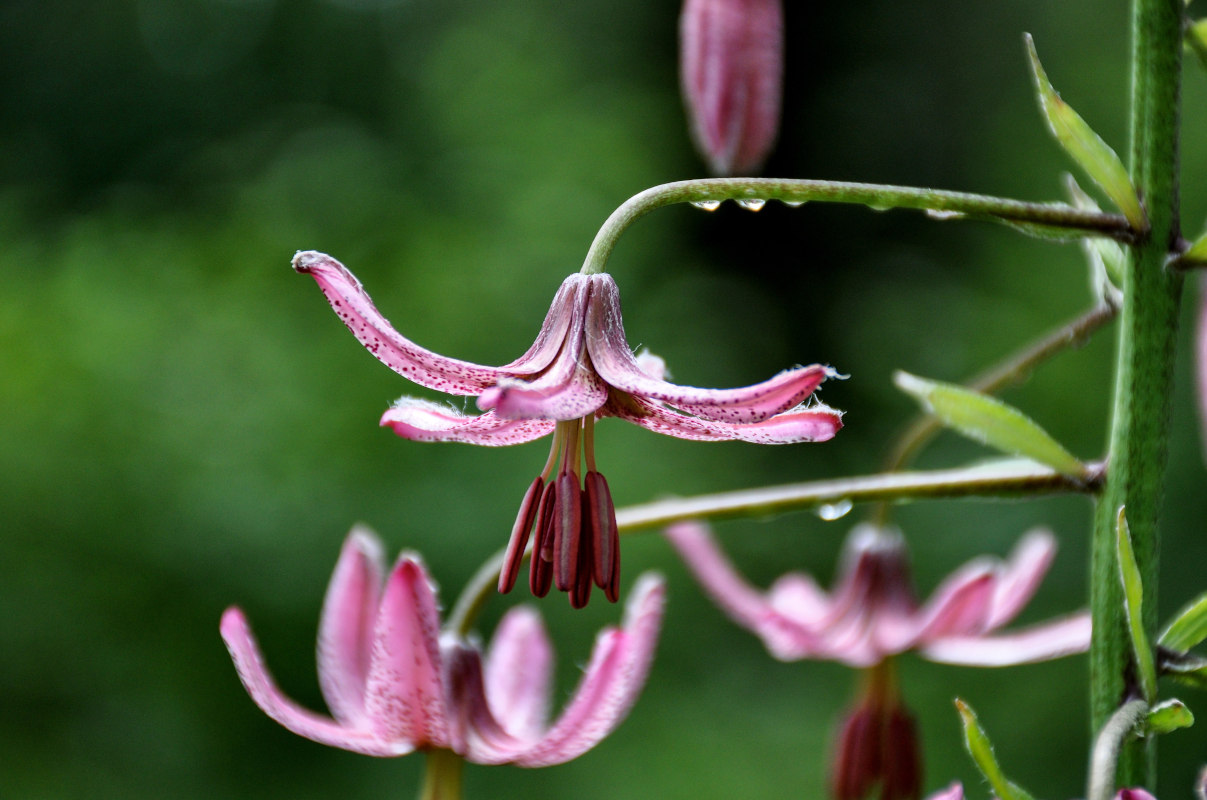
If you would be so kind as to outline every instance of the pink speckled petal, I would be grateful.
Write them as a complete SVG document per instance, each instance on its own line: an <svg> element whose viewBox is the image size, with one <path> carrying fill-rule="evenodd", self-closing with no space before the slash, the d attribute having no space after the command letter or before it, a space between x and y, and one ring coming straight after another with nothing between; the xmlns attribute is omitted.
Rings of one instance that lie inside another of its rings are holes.
<svg viewBox="0 0 1207 800"><path fill-rule="evenodd" d="M237 608L231 607L223 614L220 628L222 636L234 661L239 678L255 703L272 719L294 733L322 744L373 756L396 756L412 752L414 744L404 739L388 739L380 737L368 727L361 728L342 725L299 706L281 693L265 666L262 655L243 613Z"/></svg>
<svg viewBox="0 0 1207 800"><path fill-rule="evenodd" d="M566 278L559 288L534 343L524 355L499 369L513 375L528 375L537 373L550 365L560 351L575 316L581 317L585 311L588 287L587 277L576 273Z"/></svg>
<svg viewBox="0 0 1207 800"><path fill-rule="evenodd" d="M434 390L457 395L477 395L505 374L498 369L442 356L419 346L402 336L378 311L356 277L339 262L325 254L314 251L300 251L292 259L295 271L312 275L339 317L365 347L383 363L407 379Z"/></svg>
<svg viewBox="0 0 1207 800"><path fill-rule="evenodd" d="M624 622L621 630L606 630L599 635L589 664L570 702L557 722L535 746L514 760L520 766L537 767L563 763L583 754L615 729L626 716L644 685L653 656L663 613L665 586L662 578L647 574L638 579L627 602Z"/></svg>
<svg viewBox="0 0 1207 800"><path fill-rule="evenodd" d="M552 647L539 613L530 607L518 606L508 611L496 629L485 664L485 692L495 717L503 722L508 732L516 737L533 741L539 737L547 725L552 679L553 657Z"/></svg>
<svg viewBox="0 0 1207 800"><path fill-rule="evenodd" d="M498 764L511 762L530 747L533 740L517 738L509 732L494 713L487 698L481 656L477 649L461 643L445 647L445 654L453 706L458 717L458 724L462 732L454 749L463 754L467 760L479 764Z"/></svg>
<svg viewBox="0 0 1207 800"><path fill-rule="evenodd" d="M317 650L318 675L322 693L334 717L344 725L366 725L364 698L372 641L372 631L385 570L381 543L368 528L357 526L352 529L345 541L326 594L320 619Z"/></svg>
<svg viewBox="0 0 1207 800"><path fill-rule="evenodd" d="M1084 652L1088 649L1091 635L1091 621L1088 612L1082 612L1070 616L1014 631L994 635L942 637L921 648L922 654L931 661L959 665L994 667L1036 662Z"/></svg>
<svg viewBox="0 0 1207 800"><path fill-rule="evenodd" d="M733 423L759 422L800 404L827 378L835 374L830 368L818 365L785 371L763 383L737 389L707 389L676 385L653 377L645 371L633 355L625 337L617 287L609 274L593 275L592 290L587 315L586 343L594 368L606 383L629 394L661 401L700 417Z"/></svg>
<svg viewBox="0 0 1207 800"><path fill-rule="evenodd" d="M604 411L606 415L618 417L651 431L681 439L701 441L744 441L759 444L786 444L826 441L833 437L842 426L841 414L824 406L779 414L762 422L741 424L704 419L683 414L654 402L633 396L610 400Z"/></svg>
<svg viewBox="0 0 1207 800"><path fill-rule="evenodd" d="M529 442L549 434L556 425L555 421L540 419L502 419L492 410L480 415L466 415L447 405L411 397L402 397L382 415L380 425L391 427L397 435L416 441L460 442L485 446L504 446Z"/></svg>
<svg viewBox="0 0 1207 800"><path fill-rule="evenodd" d="M1054 536L1047 531L1037 530L1026 535L1015 547L1010 557L1001 569L994 594L992 608L988 621L988 628L993 629L1002 626L1017 616L1034 595L1048 570L1056 553L1056 541Z"/></svg>
<svg viewBox="0 0 1207 800"><path fill-rule="evenodd" d="M493 409L499 417L511 419L536 419L563 420L578 419L599 409L607 399L607 388L587 362L583 349L585 314L583 310L573 314L557 357L547 369L531 381L515 378L502 379L494 386L482 392L478 400L478 407L484 411ZM586 302L589 285L583 284L582 302Z"/></svg>
<svg viewBox="0 0 1207 800"><path fill-rule="evenodd" d="M434 588L424 568L415 555L403 553L397 562L386 584L374 630L374 638L367 684L366 710L379 736L393 740L407 740L418 746L448 746L450 739L439 639L440 625Z"/></svg>

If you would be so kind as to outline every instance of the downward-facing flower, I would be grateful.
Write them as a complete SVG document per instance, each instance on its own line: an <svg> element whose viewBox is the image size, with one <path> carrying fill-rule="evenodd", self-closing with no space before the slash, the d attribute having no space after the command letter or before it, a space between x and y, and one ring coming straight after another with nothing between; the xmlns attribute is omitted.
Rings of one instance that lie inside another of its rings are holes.
<svg viewBox="0 0 1207 800"><path fill-rule="evenodd" d="M487 654L451 631L441 634L435 586L417 557L403 552L382 586L385 569L381 545L369 531L354 529L345 543L326 595L320 622L317 653L320 688L333 717L326 717L301 707L282 694L270 676L242 611L232 606L222 617L221 631L246 690L265 713L292 732L320 743L373 756L400 756L416 750L452 752L474 763L536 767L562 763L583 754L615 729L628 712L645 682L661 622L664 588L660 577L640 577L628 602L622 628L601 631L580 684L558 720L551 725L546 720L551 690L552 648L538 613L528 608L513 608L502 618Z"/></svg>
<svg viewBox="0 0 1207 800"><path fill-rule="evenodd" d="M402 437L420 441L452 441L491 446L517 444L554 434L549 460L524 497L512 534L499 587L505 593L513 587L533 528L536 532L529 580L533 593L543 597L552 585L569 593L573 606L585 605L594 584L615 602L619 572L619 546L614 511L608 484L595 466L593 439L596 418L615 416L661 434L692 440L736 440L772 444L829 440L841 426L840 413L820 405L803 404L833 370L821 365L793 368L757 385L733 389L705 389L671 384L662 379L660 358L634 356L625 339L617 287L609 274L574 274L562 282L533 346L518 359L501 367L487 367L438 355L401 336L376 308L354 275L333 258L310 250L294 256L294 269L313 276L341 319L373 355L402 376L425 387L453 395L476 396L481 415L467 415L448 406L404 396L380 420Z"/></svg>
<svg viewBox="0 0 1207 800"><path fill-rule="evenodd" d="M912 649L930 660L962 665L999 666L1045 660L1084 651L1090 644L1090 618L1085 612L1010 633L994 633L1017 616L1036 591L1056 551L1052 535L1036 531L1023 538L1007 561L984 557L968 563L946 579L925 604L915 599L904 541L898 531L864 524L856 527L848 539L834 588L827 594L805 573L783 575L766 593L753 588L733 569L702 524L681 522L665 532L706 591L728 616L760 637L773 656L780 660L829 659L864 669L864 684L854 708L847 714L838 735L831 775L831 794L838 800L859 800L877 789L881 800L915 800L920 796L922 774L915 725L897 687L892 657Z"/></svg>

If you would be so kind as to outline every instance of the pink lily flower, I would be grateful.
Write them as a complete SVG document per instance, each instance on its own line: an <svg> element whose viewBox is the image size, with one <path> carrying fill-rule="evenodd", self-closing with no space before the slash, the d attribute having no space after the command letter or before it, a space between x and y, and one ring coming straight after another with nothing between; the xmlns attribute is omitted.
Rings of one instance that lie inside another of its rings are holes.
<svg viewBox="0 0 1207 800"><path fill-rule="evenodd" d="M667 530L667 536L708 593L733 620L761 637L771 654L780 660L831 659L856 667L871 667L892 656L912 649L931 661L974 666L1003 666L1045 660L1086 651L1090 638L1090 614L1081 612L1011 633L993 633L1016 617L1035 592L1055 553L1055 540L1048 532L1034 531L1023 538L1007 561L990 558L975 559L951 575L922 606L914 598L904 542L899 532L866 524L855 527L848 540L839 577L828 595L808 576L797 572L782 576L767 593L749 586L725 558L703 525L683 522Z"/></svg>
<svg viewBox="0 0 1207 800"><path fill-rule="evenodd" d="M692 440L736 440L772 444L829 440L841 426L841 414L822 405L802 405L825 379L837 374L827 366L796 367L759 384L738 389L705 389L674 385L663 380L661 359L648 355L634 356L625 339L617 286L608 274L574 274L562 282L533 346L517 360L500 367L483 366L435 354L402 337L377 309L352 272L327 255L307 250L294 256L294 269L313 276L340 318L373 355L408 380L449 395L476 396L481 415L466 415L451 407L416 398L401 398L380 419L402 437L420 441L452 441L491 446L517 444L554 434L550 458L525 495L510 540L498 588L505 593L513 587L533 528L537 532L529 582L534 594L544 596L552 585L568 593L575 608L586 604L594 583L615 603L619 576L619 543L610 489L595 465L593 442L595 420L615 416L661 434Z"/></svg>
<svg viewBox="0 0 1207 800"><path fill-rule="evenodd" d="M948 787L929 796L927 800L964 800L964 794L962 784L958 782L954 782ZM1157 800L1154 796L1143 788L1137 787L1133 788L1124 788L1119 790L1114 797L1114 800Z"/></svg>
<svg viewBox="0 0 1207 800"><path fill-rule="evenodd" d="M622 628L601 631L581 682L558 720L550 726L547 717L552 679L553 651L539 615L529 608L513 608L502 618L487 654L451 631L442 633L434 584L416 554L402 553L383 585L385 566L380 541L366 529L354 528L345 542L326 595L320 621L317 652L320 686L332 716L326 717L299 706L283 694L272 679L242 610L232 606L222 616L221 631L242 683L257 705L270 717L294 733L326 745L374 756L400 756L416 750L447 749L474 763L537 767L562 763L583 754L614 730L627 714L646 680L662 618L664 585L660 577L640 577L627 604Z"/></svg>
<svg viewBox="0 0 1207 800"><path fill-rule="evenodd" d="M688 522L671 526L665 533L712 599L733 621L757 634L774 657L781 660L830 659L865 670L862 694L838 731L829 789L834 800L860 800L877 788L880 800L917 800L921 795L922 769L915 721L901 700L892 657L912 649L930 660L963 665L998 666L1044 660L1085 651L1089 647L1091 623L1086 611L1009 634L993 633L1016 617L1035 592L1055 553L1055 539L1046 532L1033 532L1022 539L1008 561L986 558L971 561L947 578L924 605L915 600L904 541L899 531L866 524L855 527L849 536L835 587L827 594L808 576L799 572L782 576L766 593L753 588L733 569L703 524ZM961 793L939 800L961 800Z"/></svg>
<svg viewBox="0 0 1207 800"><path fill-rule="evenodd" d="M783 62L783 12L781 0L686 0L680 19L681 80L694 139L716 175L732 175L756 172L765 160L777 136L781 105Z"/></svg>

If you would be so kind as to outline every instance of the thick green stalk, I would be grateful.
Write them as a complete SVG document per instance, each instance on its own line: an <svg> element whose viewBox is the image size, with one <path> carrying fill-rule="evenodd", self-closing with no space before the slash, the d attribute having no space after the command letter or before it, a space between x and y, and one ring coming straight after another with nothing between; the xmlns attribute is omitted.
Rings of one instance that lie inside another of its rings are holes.
<svg viewBox="0 0 1207 800"><path fill-rule="evenodd" d="M1155 640L1158 536L1157 522L1165 471L1172 372L1182 278L1165 263L1179 236L1177 174L1182 1L1178 0L1132 0L1131 176L1148 210L1150 234L1131 246L1124 286L1125 300L1120 322L1107 480L1098 505L1092 546L1091 602L1094 625L1090 667L1092 727L1097 731L1136 690L1124 609L1115 557L1115 527L1118 508L1125 506L1144 589L1145 628ZM1152 783L1152 754L1144 743L1125 744L1119 760L1118 785L1144 785Z"/></svg>

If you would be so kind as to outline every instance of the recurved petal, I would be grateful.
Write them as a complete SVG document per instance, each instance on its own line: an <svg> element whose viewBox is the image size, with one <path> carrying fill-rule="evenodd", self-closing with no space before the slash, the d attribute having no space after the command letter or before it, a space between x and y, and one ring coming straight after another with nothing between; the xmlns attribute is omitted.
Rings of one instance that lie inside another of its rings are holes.
<svg viewBox="0 0 1207 800"><path fill-rule="evenodd" d="M387 581L374 628L374 638L367 684L366 710L373 726L384 739L411 741L415 746L447 746L450 738L439 638L440 624L433 584L416 556L404 553L400 557Z"/></svg>
<svg viewBox="0 0 1207 800"><path fill-rule="evenodd" d="M594 369L606 383L628 394L662 401L700 417L734 423L749 423L761 421L800 404L828 377L837 374L828 367L817 365L789 370L759 384L735 389L709 389L675 385L654 377L644 371L630 349L624 334L618 289L610 275L594 274L587 315L586 344Z"/></svg>
<svg viewBox="0 0 1207 800"><path fill-rule="evenodd" d="M518 606L508 611L496 629L484 666L486 694L491 710L512 736L532 742L537 740L546 727L552 681L553 654L552 647L539 613L530 607Z"/></svg>
<svg viewBox="0 0 1207 800"><path fill-rule="evenodd" d="M682 439L701 441L743 441L761 444L785 444L828 441L843 427L841 413L822 405L817 405L807 409L782 413L761 422L743 424L705 419L688 415L636 396L629 396L611 400L605 408L605 414L621 418L654 432Z"/></svg>
<svg viewBox="0 0 1207 800"><path fill-rule="evenodd" d="M615 729L627 714L644 684L653 655L663 613L665 586L661 577L648 574L639 578L627 603L623 627L619 630L606 630L599 635L589 664L570 702L557 722L535 746L515 759L519 766L536 767L562 763L583 754Z"/></svg>
<svg viewBox="0 0 1207 800"><path fill-rule="evenodd" d="M573 314L557 357L547 369L531 381L515 378L504 379L480 394L478 405L481 410L493 409L498 416L511 419L534 419L567 420L580 418L598 410L607 399L607 390L600 378L586 362L584 347L585 312ZM590 285L583 283L583 295L590 291Z"/></svg>
<svg viewBox="0 0 1207 800"><path fill-rule="evenodd" d="M575 317L582 318L585 312L589 282L587 276L575 273L565 279L559 288L534 343L524 355L512 362L499 368L511 374L533 374L542 370L554 361Z"/></svg>
<svg viewBox="0 0 1207 800"><path fill-rule="evenodd" d="M997 628L1013 619L1030 600L1038 588L1051 564L1056 552L1056 539L1050 532L1037 530L1026 535L1015 547L1008 561L1002 567L994 593L992 609L988 622L989 629Z"/></svg>
<svg viewBox="0 0 1207 800"><path fill-rule="evenodd" d="M943 637L981 634L985 632L995 586L995 575L989 568L977 568L975 562L951 576L935 591L925 605L916 614L917 625L916 646L921 646Z"/></svg>
<svg viewBox="0 0 1207 800"><path fill-rule="evenodd" d="M672 524L664 532L704 590L731 620L760 637L773 656L781 660L795 660L815 654L820 643L809 627L793 615L775 607L769 596L751 586L733 567L715 541L706 525L691 521Z"/></svg>
<svg viewBox="0 0 1207 800"><path fill-rule="evenodd" d="M364 725L365 687L372 645L372 632L385 569L381 543L370 530L362 526L355 526L346 539L326 594L319 625L317 659L320 686L325 700L335 719L347 725Z"/></svg>
<svg viewBox="0 0 1207 800"><path fill-rule="evenodd" d="M452 441L487 446L503 446L528 442L549 434L555 427L555 421L540 419L502 419L492 410L479 415L467 415L449 406L413 397L402 397L382 415L380 425L391 427L398 436L417 441Z"/></svg>
<svg viewBox="0 0 1207 800"><path fill-rule="evenodd" d="M363 345L380 361L407 379L434 390L457 395L477 395L504 375L499 368L489 367L442 356L419 346L402 336L376 308L358 280L344 265L327 255L314 251L300 251L294 257L293 266L296 271L312 275L339 317Z"/></svg>
<svg viewBox="0 0 1207 800"><path fill-rule="evenodd" d="M224 613L220 627L222 636L234 661L239 678L255 703L272 719L294 733L322 744L374 756L397 756L411 752L414 748L411 742L401 739L387 739L379 737L369 728L343 725L299 706L281 692L265 666L259 647L242 612L233 606Z"/></svg>
<svg viewBox="0 0 1207 800"><path fill-rule="evenodd" d="M1087 611L1075 614L1045 623L1001 634L976 636L954 636L940 638L919 649L931 661L959 665L994 667L1036 662L1084 652L1090 647L1091 621Z"/></svg>
<svg viewBox="0 0 1207 800"><path fill-rule="evenodd" d="M474 647L446 635L444 653L447 679L450 692L450 704L456 717L454 739L450 747L471 762L481 764L497 764L510 762L520 753L524 752L532 742L515 738L504 728L490 708L484 683L481 653Z"/></svg>

